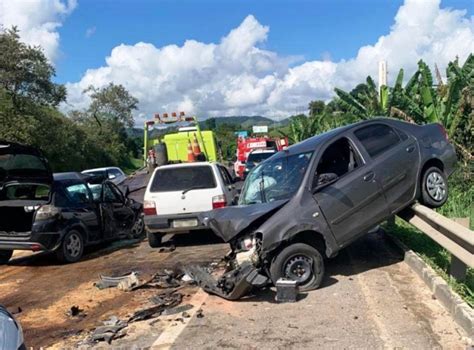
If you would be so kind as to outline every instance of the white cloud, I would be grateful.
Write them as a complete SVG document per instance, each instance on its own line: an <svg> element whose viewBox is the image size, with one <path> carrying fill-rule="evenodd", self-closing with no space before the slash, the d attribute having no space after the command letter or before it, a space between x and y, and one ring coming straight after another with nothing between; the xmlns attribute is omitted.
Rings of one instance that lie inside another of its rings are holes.
<svg viewBox="0 0 474 350"><path fill-rule="evenodd" d="M20 31L20 36L23 41L29 44L41 46L49 59L54 61L57 56L59 44L59 34L57 30L61 25L65 17L73 11L76 6L76 0L0 0L0 25L5 29L9 28L16 25Z"/></svg>
<svg viewBox="0 0 474 350"><path fill-rule="evenodd" d="M356 57L338 62L331 61L330 55L324 55L323 60L296 62L294 57L286 57L262 48L262 44L267 40L269 28L261 24L251 15L217 43L203 43L188 39L182 46L170 45L158 48L151 44L141 42L134 45L119 45L112 50L103 67L88 70L80 81L67 84L70 106L81 107L87 105L87 97L81 93L90 84L99 87L111 82L122 84L140 100L140 121L156 112L185 110L203 116L247 114L258 114L276 117L306 110L308 102L312 99L328 99L332 97L334 86L350 89L370 75L376 78L378 61L383 59L388 61L390 75L389 80L393 79L399 68L404 68L408 75L415 70L417 61L422 58L432 66L435 62L442 68L457 55L463 61L474 48L474 19L467 17L465 11L441 8L439 0L407 0L399 9L389 33L380 37L377 42L360 48Z"/></svg>
<svg viewBox="0 0 474 350"><path fill-rule="evenodd" d="M94 26L87 28L87 29L85 33L85 37L88 38L89 38L95 34L96 30L96 26Z"/></svg>

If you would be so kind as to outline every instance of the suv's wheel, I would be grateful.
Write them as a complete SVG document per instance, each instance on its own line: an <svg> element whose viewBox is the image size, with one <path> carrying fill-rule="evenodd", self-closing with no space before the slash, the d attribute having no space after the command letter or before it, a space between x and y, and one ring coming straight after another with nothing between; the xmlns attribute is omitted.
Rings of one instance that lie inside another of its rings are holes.
<svg viewBox="0 0 474 350"><path fill-rule="evenodd" d="M435 167L429 167L424 173L422 181L421 198L421 202L427 206L432 208L436 208L442 206L446 201L448 197L448 187L447 180L445 175L439 168Z"/></svg>
<svg viewBox="0 0 474 350"><path fill-rule="evenodd" d="M147 232L147 236L150 247L155 248L157 248L161 246L162 240L162 235L161 233L157 233Z"/></svg>
<svg viewBox="0 0 474 350"><path fill-rule="evenodd" d="M143 234L145 227L143 214L139 214L133 226L132 225L131 233L133 238L139 238Z"/></svg>
<svg viewBox="0 0 474 350"><path fill-rule="evenodd" d="M11 258L13 254L13 250L0 250L0 265L2 265L7 264L10 259Z"/></svg>
<svg viewBox="0 0 474 350"><path fill-rule="evenodd" d="M80 260L83 254L84 246L84 241L81 233L75 230L70 230L65 236L60 246L57 251L57 256L58 260L64 263L71 263L76 262Z"/></svg>
<svg viewBox="0 0 474 350"><path fill-rule="evenodd" d="M318 288L322 281L324 274L324 260L322 254L315 248L309 245L302 243L295 243L283 249L273 260L270 267L270 274L274 285L280 277L292 280L296 280L300 290L302 291L306 291Z"/></svg>

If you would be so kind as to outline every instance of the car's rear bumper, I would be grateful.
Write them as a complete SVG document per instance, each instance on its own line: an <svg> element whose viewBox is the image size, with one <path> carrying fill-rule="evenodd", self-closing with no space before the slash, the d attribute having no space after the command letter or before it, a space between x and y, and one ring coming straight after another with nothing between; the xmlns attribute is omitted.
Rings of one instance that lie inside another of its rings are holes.
<svg viewBox="0 0 474 350"><path fill-rule="evenodd" d="M158 232L169 233L184 233L195 230L201 230L207 228L202 224L198 218L199 213L188 213L190 214L171 215L167 215L159 216L161 215L145 216L144 218L146 227L148 231L154 233ZM181 227L174 227L173 222L177 220L197 220L197 226Z"/></svg>
<svg viewBox="0 0 474 350"><path fill-rule="evenodd" d="M56 232L49 232L47 233L33 233L30 235L21 234L17 235L0 235L0 250L20 250L43 251L50 251L54 250L58 247L60 240L60 233Z"/></svg>

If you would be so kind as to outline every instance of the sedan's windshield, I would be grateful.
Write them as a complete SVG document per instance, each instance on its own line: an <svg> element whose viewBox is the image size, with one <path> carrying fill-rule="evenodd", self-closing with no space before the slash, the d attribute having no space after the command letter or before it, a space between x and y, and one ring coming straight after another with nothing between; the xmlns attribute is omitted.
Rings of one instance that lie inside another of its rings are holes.
<svg viewBox="0 0 474 350"><path fill-rule="evenodd" d="M308 167L312 152L307 152L298 154L281 157L263 162L252 171L246 181L240 199L240 204L251 204L269 202L276 200L287 199L291 198L297 190Z"/></svg>

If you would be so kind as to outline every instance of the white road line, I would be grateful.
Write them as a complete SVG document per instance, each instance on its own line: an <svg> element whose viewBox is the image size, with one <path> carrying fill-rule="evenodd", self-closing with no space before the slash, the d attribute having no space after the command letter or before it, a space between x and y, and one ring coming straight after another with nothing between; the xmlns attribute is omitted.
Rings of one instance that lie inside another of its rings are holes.
<svg viewBox="0 0 474 350"><path fill-rule="evenodd" d="M201 289L192 297L192 299L188 302L194 307L188 312L191 317L186 319L184 323L179 323L175 326L167 326L161 334L152 345L151 349L170 349L179 336L190 322L196 313L208 297L208 294Z"/></svg>

